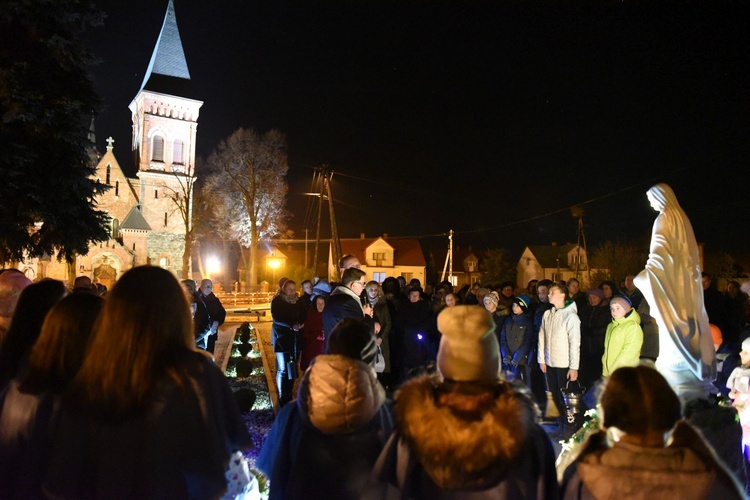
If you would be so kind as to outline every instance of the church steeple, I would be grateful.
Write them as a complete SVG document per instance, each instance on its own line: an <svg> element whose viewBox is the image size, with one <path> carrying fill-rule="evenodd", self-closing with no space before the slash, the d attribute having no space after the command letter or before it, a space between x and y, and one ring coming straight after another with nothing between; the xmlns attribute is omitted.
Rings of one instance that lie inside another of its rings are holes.
<svg viewBox="0 0 750 500"><path fill-rule="evenodd" d="M173 0L169 0L162 28L157 41L140 90L147 89L161 92L166 82L170 88L179 83L171 79L190 80L190 76L176 20ZM182 87L187 82L180 82Z"/></svg>

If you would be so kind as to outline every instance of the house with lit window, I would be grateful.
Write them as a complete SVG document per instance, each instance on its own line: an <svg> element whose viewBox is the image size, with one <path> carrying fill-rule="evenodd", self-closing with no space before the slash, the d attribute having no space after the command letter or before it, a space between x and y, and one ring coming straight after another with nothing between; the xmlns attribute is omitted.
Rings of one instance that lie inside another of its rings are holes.
<svg viewBox="0 0 750 500"><path fill-rule="evenodd" d="M476 255L471 246L466 247L454 247L452 255L452 282L455 289L459 289L465 285L471 285L476 282L481 282L483 274L479 269L479 257ZM448 280L451 269L447 249L433 250L430 255L433 271L436 283L442 281L443 277L443 271L445 271L445 279Z"/></svg>
<svg viewBox="0 0 750 500"><path fill-rule="evenodd" d="M519 260L517 267L517 286L524 289L529 281L547 279L554 281L567 280L573 277L578 277L583 289L587 286L586 281L588 274L588 261L585 249L578 244L567 244L558 246L555 242L548 246L540 245L530 245L525 248Z"/></svg>
<svg viewBox="0 0 750 500"><path fill-rule="evenodd" d="M387 234L374 238L365 238L363 233L360 238L340 240L342 255L355 255L361 263L361 269L367 273L367 280L374 280L382 283L385 278L390 276L394 277L403 276L407 282L414 278L419 279L424 286L426 273L426 262L424 254L418 240L414 239L389 239ZM329 246L329 276L339 276L338 262L334 262L332 246Z"/></svg>
<svg viewBox="0 0 750 500"><path fill-rule="evenodd" d="M162 28L141 86L130 105L133 135L131 147L125 149L127 159L135 157L135 177L127 177L114 153L114 141L109 137L105 154L99 159L94 177L109 188L95 200L97 209L104 211L110 216L110 240L90 247L87 255L76 257L75 276L87 275L94 281L110 286L125 271L136 265L150 264L161 266L181 277L186 228L178 203L192 207L192 186L195 179L194 175L197 122L202 102L191 97L190 77L176 21L174 6L170 0ZM50 277L68 281L68 265L53 258L29 259L18 267L32 279Z"/></svg>

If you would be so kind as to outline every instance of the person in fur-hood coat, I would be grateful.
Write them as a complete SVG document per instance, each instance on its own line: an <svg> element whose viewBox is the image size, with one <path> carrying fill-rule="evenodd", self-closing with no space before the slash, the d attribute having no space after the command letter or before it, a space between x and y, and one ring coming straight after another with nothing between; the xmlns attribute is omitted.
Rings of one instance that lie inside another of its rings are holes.
<svg viewBox="0 0 750 500"><path fill-rule="evenodd" d="M405 383L396 395L395 406L397 431L392 435L376 463L373 475L379 484L378 494L366 497L431 499L462 498L468 494L472 498L556 498L558 493L551 442L538 424L538 410L531 397L521 386L514 386L499 377L499 348L492 318L484 308L460 305L443 310L438 317L438 328L442 335L437 362L439 373L415 378Z"/></svg>

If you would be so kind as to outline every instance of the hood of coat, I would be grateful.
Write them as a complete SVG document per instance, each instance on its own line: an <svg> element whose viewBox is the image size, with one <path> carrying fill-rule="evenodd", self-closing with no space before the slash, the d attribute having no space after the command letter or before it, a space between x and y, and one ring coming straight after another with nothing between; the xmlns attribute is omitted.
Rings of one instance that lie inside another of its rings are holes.
<svg viewBox="0 0 750 500"><path fill-rule="evenodd" d="M578 309L577 304L572 299L567 299L565 302L565 306L561 309L553 308L554 311L567 314L572 314L570 313L578 314Z"/></svg>
<svg viewBox="0 0 750 500"><path fill-rule="evenodd" d="M385 400L385 392L377 380L374 370L368 364L340 355L320 355L315 357L310 367L305 373L300 383L297 401L301 412L314 427L324 434L341 434L355 432L367 424L376 414Z"/></svg>
<svg viewBox="0 0 750 500"><path fill-rule="evenodd" d="M594 498L632 498L643 499L666 498L705 498L705 494L714 479L715 475L699 457L690 448L647 448L618 442L612 448L588 455L578 464L578 474Z"/></svg>
<svg viewBox="0 0 750 500"><path fill-rule="evenodd" d="M396 396L396 417L402 437L436 485L444 489L488 489L506 478L514 460L528 444L531 430L536 424L536 407L529 398L514 390L508 384L499 381L493 386L465 383L476 390L445 393L440 388L444 386L437 375L416 378L404 384Z"/></svg>
<svg viewBox="0 0 750 500"><path fill-rule="evenodd" d="M617 326L626 324L630 323L634 323L640 326L641 324L641 320L640 316L635 309L631 309L631 311L625 317L618 319L612 319L612 323L613 323Z"/></svg>

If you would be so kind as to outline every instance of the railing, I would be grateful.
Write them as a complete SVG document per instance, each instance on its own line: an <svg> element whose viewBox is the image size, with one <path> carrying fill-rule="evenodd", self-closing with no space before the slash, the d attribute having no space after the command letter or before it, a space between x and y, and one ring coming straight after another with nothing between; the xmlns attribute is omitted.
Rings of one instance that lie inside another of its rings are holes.
<svg viewBox="0 0 750 500"><path fill-rule="evenodd" d="M272 300L275 294L274 292L222 292L216 294L223 304L233 304L231 305L244 304L254 305L257 304L267 304Z"/></svg>

